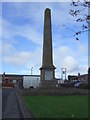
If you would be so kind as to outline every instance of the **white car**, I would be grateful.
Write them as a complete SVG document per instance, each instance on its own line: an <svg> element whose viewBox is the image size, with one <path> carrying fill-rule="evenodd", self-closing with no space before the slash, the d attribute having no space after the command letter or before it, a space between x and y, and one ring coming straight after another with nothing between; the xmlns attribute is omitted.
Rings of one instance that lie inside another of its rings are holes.
<svg viewBox="0 0 90 120"><path fill-rule="evenodd" d="M86 82L79 82L75 84L75 87L80 87L80 85L85 84L89 84Z"/></svg>

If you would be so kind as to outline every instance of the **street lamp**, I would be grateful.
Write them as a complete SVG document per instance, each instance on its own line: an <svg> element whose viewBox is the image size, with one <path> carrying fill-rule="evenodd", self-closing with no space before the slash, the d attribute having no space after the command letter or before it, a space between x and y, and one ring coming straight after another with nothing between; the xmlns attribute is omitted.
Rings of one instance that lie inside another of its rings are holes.
<svg viewBox="0 0 90 120"><path fill-rule="evenodd" d="M32 76L33 68L33 67L31 67L31 74Z"/></svg>

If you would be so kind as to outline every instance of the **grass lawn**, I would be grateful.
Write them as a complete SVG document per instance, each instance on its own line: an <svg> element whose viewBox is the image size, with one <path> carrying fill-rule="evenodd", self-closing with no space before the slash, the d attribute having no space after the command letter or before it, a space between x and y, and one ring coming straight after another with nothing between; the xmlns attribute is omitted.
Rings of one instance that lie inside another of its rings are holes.
<svg viewBox="0 0 90 120"><path fill-rule="evenodd" d="M23 96L24 99L27 105L32 112L35 117L38 118L73 118L71 117L78 118L88 118L88 96Z"/></svg>

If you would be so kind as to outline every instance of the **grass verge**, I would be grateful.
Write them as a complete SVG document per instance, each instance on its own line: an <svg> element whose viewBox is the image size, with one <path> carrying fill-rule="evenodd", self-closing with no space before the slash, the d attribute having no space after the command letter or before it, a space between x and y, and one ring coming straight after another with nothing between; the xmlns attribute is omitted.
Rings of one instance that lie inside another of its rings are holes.
<svg viewBox="0 0 90 120"><path fill-rule="evenodd" d="M33 115L37 118L88 118L88 96L23 96L24 101L25 101L28 106L28 108L32 111Z"/></svg>

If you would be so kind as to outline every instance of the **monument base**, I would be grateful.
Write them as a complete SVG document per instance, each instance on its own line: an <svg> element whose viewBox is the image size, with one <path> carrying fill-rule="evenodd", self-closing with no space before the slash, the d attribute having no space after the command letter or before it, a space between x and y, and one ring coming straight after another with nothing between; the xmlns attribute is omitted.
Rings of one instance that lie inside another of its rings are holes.
<svg viewBox="0 0 90 120"><path fill-rule="evenodd" d="M43 80L45 81L41 81L40 86L41 89L51 90L52 89L56 89L57 86L55 85L57 85L56 80L45 80L47 81Z"/></svg>

